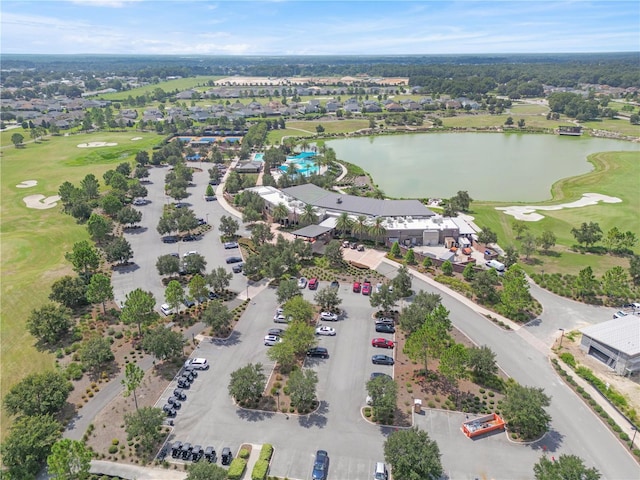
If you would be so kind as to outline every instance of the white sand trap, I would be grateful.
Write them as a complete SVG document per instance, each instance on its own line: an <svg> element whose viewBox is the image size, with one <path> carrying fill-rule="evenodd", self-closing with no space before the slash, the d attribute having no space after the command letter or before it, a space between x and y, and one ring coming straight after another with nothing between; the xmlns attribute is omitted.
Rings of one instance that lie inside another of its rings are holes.
<svg viewBox="0 0 640 480"><path fill-rule="evenodd" d="M23 181L19 184L16 185L16 188L30 188L37 185L38 182L35 180L26 180L24 181Z"/></svg>
<svg viewBox="0 0 640 480"><path fill-rule="evenodd" d="M142 139L144 137L135 137L130 140L134 141L137 141Z"/></svg>
<svg viewBox="0 0 640 480"><path fill-rule="evenodd" d="M60 199L60 196L57 195L46 197L40 194L37 194L24 197L23 200L28 208L39 209L47 209L55 207Z"/></svg>
<svg viewBox="0 0 640 480"><path fill-rule="evenodd" d="M100 147L115 146L119 145L117 143L109 142L88 142L90 143L86 143L78 144L77 147L80 148L93 148Z"/></svg>
<svg viewBox="0 0 640 480"><path fill-rule="evenodd" d="M596 205L601 201L605 203L620 203L623 201L618 198L595 193L585 193L580 199L574 202L563 204L548 206L522 206L500 207L496 207L496 210L504 211L505 214L510 215L519 220L528 221L539 221L545 217L535 211L537 210L550 211L560 210L564 208L575 208Z"/></svg>

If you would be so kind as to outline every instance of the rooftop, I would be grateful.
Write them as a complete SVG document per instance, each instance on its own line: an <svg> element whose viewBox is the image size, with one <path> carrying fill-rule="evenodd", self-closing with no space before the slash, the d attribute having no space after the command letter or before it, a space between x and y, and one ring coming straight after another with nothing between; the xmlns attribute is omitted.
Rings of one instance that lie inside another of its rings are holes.
<svg viewBox="0 0 640 480"><path fill-rule="evenodd" d="M631 357L640 355L640 316L636 315L628 315L621 318L611 320L599 324L586 327L581 329L581 332L597 341L621 352Z"/></svg>

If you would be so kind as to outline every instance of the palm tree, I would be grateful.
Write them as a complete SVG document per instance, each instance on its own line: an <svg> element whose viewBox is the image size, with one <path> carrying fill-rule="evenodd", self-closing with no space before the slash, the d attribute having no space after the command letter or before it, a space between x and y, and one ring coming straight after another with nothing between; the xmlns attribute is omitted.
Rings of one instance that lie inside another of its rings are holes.
<svg viewBox="0 0 640 480"><path fill-rule="evenodd" d="M286 206L283 202L280 202L273 210L272 215L273 219L279 223L282 223L282 221L288 218L289 212Z"/></svg>
<svg viewBox="0 0 640 480"><path fill-rule="evenodd" d="M362 236L368 231L368 227L366 223L367 221L367 217L363 215L359 215L353 223L352 228L352 233L362 240Z"/></svg>
<svg viewBox="0 0 640 480"><path fill-rule="evenodd" d="M384 199L385 197L384 191L377 187L373 189L372 196L372 197L376 199Z"/></svg>
<svg viewBox="0 0 640 480"><path fill-rule="evenodd" d="M374 224L370 227L369 231L370 235L374 237L377 241L380 237L384 237L385 233L386 233L386 229L383 225L384 219L381 217L375 217Z"/></svg>
<svg viewBox="0 0 640 480"><path fill-rule="evenodd" d="M303 139L301 143L301 147L302 151L307 151L309 147L309 143L307 139L305 139L307 138Z"/></svg>
<svg viewBox="0 0 640 480"><path fill-rule="evenodd" d="M303 211L300 217L300 222L305 225L308 225L317 222L317 216L315 213L315 207L310 204L305 204Z"/></svg>
<svg viewBox="0 0 640 480"><path fill-rule="evenodd" d="M353 222L349 216L348 213L344 212L338 218L336 222L336 229L341 232L341 238L345 238L347 231L351 231L353 227Z"/></svg>

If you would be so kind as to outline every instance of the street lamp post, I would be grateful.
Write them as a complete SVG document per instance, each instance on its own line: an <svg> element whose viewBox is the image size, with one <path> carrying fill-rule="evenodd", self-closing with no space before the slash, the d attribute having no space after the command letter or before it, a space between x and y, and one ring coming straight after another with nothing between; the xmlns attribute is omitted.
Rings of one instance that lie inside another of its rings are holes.
<svg viewBox="0 0 640 480"><path fill-rule="evenodd" d="M206 222L208 225L208 221L209 213L206 213Z"/></svg>
<svg viewBox="0 0 640 480"><path fill-rule="evenodd" d="M638 430L638 428L634 426L631 427L631 428L634 432L630 445L630 447L633 451L634 447L634 443L636 434Z"/></svg>
<svg viewBox="0 0 640 480"><path fill-rule="evenodd" d="M277 389L275 393L277 400L277 410L280 411L280 401L279 403L280 391L278 390Z"/></svg>
<svg viewBox="0 0 640 480"><path fill-rule="evenodd" d="M561 328L559 328L559 331L561 331L561 335L559 345L560 348L562 345L562 343L564 335L565 329Z"/></svg>

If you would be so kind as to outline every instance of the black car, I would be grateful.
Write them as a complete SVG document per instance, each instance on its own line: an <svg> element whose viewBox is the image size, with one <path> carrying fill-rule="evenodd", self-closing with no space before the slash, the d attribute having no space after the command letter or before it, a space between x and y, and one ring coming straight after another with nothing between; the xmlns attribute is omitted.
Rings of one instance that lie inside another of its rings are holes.
<svg viewBox="0 0 640 480"><path fill-rule="evenodd" d="M326 480L329 463L329 458L327 452L323 450L317 450L312 473L312 480Z"/></svg>
<svg viewBox="0 0 640 480"><path fill-rule="evenodd" d="M372 358L372 363L374 364L389 365L394 365L394 359L391 357L387 355L377 354L379 355L373 355Z"/></svg>
<svg viewBox="0 0 640 480"><path fill-rule="evenodd" d="M390 379L392 379L392 377L384 373L378 372L372 372L370 376L370 380L372 380L378 377L387 377Z"/></svg>
<svg viewBox="0 0 640 480"><path fill-rule="evenodd" d="M182 202L178 202L174 204L174 207L178 209L182 208L186 208L190 206L190 204L188 203Z"/></svg>
<svg viewBox="0 0 640 480"><path fill-rule="evenodd" d="M207 294L208 298L212 300L216 298L218 298L218 294L213 291L209 291Z"/></svg>
<svg viewBox="0 0 640 480"><path fill-rule="evenodd" d="M178 241L178 237L176 236L164 236L166 237L162 237L162 242L165 243L177 243Z"/></svg>
<svg viewBox="0 0 640 480"><path fill-rule="evenodd" d="M243 265L244 264L240 263L238 264L237 264L232 267L232 271L235 273L241 273L243 269Z"/></svg>
<svg viewBox="0 0 640 480"><path fill-rule="evenodd" d="M173 392L173 396L177 399L181 401L185 401L187 398L186 394L184 393L182 389L178 388L175 388Z"/></svg>
<svg viewBox="0 0 640 480"><path fill-rule="evenodd" d="M195 306L195 302L193 300L185 298L183 301L183 304L188 308Z"/></svg>
<svg viewBox="0 0 640 480"><path fill-rule="evenodd" d="M285 330L280 328L273 328L268 330L267 335L280 336L282 335Z"/></svg>
<svg viewBox="0 0 640 480"><path fill-rule="evenodd" d="M181 403L177 398L172 396L172 397L169 398L167 402L170 405L175 409L177 409L181 408Z"/></svg>
<svg viewBox="0 0 640 480"><path fill-rule="evenodd" d="M221 452L221 461L222 465L228 465L232 462L233 458L232 452L231 451L229 447L224 447Z"/></svg>
<svg viewBox="0 0 640 480"><path fill-rule="evenodd" d="M182 447L182 459L187 460L191 459L192 445L189 443L184 443Z"/></svg>
<svg viewBox="0 0 640 480"><path fill-rule="evenodd" d="M182 454L182 445L183 445L181 441L176 441L172 444L171 449L171 453L173 458L180 458Z"/></svg>
<svg viewBox="0 0 640 480"><path fill-rule="evenodd" d="M385 333L395 333L395 328L393 325L385 324L376 324L375 329L376 332Z"/></svg>
<svg viewBox="0 0 640 480"><path fill-rule="evenodd" d="M339 282L337 280L333 280L330 285L330 288L337 290L339 289Z"/></svg>
<svg viewBox="0 0 640 480"><path fill-rule="evenodd" d="M191 376L195 378L198 377L198 368L192 365L188 365L184 367L184 372L188 372Z"/></svg>
<svg viewBox="0 0 640 480"><path fill-rule="evenodd" d="M306 354L309 358L310 357L328 358L328 351L326 348L322 347L314 347L307 350Z"/></svg>
<svg viewBox="0 0 640 480"><path fill-rule="evenodd" d="M187 235L185 235L182 240L185 242L190 242L194 241L199 240L199 237L197 235L189 234Z"/></svg>
<svg viewBox="0 0 640 480"><path fill-rule="evenodd" d="M195 445L192 449L191 456L191 460L194 462L198 462L202 457L204 453L204 451L200 445Z"/></svg>
<svg viewBox="0 0 640 480"><path fill-rule="evenodd" d="M215 463L217 461L217 457L215 449L211 446L207 446L204 451L204 455L205 459L211 463Z"/></svg>
<svg viewBox="0 0 640 480"><path fill-rule="evenodd" d="M177 386L181 389L187 389L189 388L191 383L188 379L182 377L177 379Z"/></svg>
<svg viewBox="0 0 640 480"><path fill-rule="evenodd" d="M189 382L189 383L193 383L195 377L192 372L183 372L183 373L180 378L183 378Z"/></svg>
<svg viewBox="0 0 640 480"><path fill-rule="evenodd" d="M177 414L176 410L173 406L169 404L165 404L163 407L163 410L168 417L175 417Z"/></svg>
<svg viewBox="0 0 640 480"><path fill-rule="evenodd" d="M241 257L237 257L233 256L235 257L230 257L226 258L226 263L228 264L239 263L243 261Z"/></svg>

